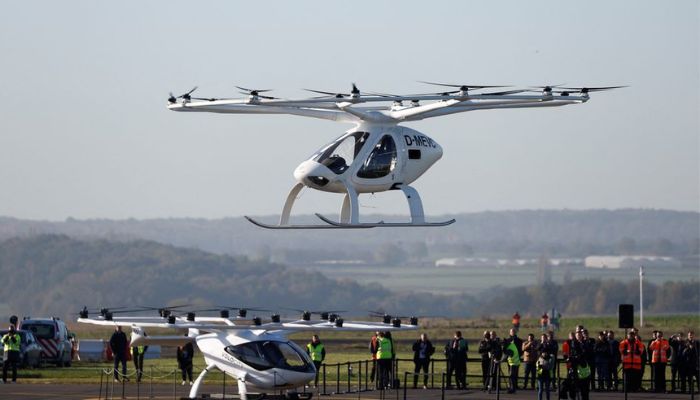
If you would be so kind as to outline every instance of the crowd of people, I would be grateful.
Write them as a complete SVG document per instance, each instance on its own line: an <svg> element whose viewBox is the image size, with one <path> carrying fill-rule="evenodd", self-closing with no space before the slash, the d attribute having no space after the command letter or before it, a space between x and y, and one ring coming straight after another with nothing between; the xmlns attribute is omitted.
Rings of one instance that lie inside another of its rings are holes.
<svg viewBox="0 0 700 400"><path fill-rule="evenodd" d="M654 331L650 340L645 345L637 329L630 329L622 340L618 340L612 330L599 331L596 337L592 337L587 329L580 325L568 334L568 338L560 343L556 340L553 329L543 333L538 340L534 334L528 334L525 341L518 336L519 325L514 322L507 337L501 339L494 331L485 331L477 349L481 362L482 391L500 390L501 377L506 377L508 394L530 387L537 390L539 400L549 399L552 391L557 390L566 397L588 399L590 391L615 391L624 390L631 392L642 390L642 378L647 367L650 371L651 384L646 390L662 393L677 392L688 393L692 390L698 390L700 358L698 350L700 343L695 337L693 331L672 335L670 340L666 340L662 331ZM444 348L446 363L446 389L464 389L468 387L466 379L469 347L460 330L455 332ZM394 382L392 362L396 356L396 349L389 332L376 332L370 343L370 351L378 369L372 368L370 379L377 379L377 388L390 388L398 383ZM428 387L429 368L435 348L424 332L412 346L414 367L413 388L418 388L419 375L423 377L423 389ZM558 361L566 364L565 375L558 376ZM671 370L671 381L667 383L667 365ZM521 363L524 371L521 376Z"/></svg>
<svg viewBox="0 0 700 400"><path fill-rule="evenodd" d="M612 330L602 330L594 338L585 327L578 325L560 345L553 330L542 332L539 340L531 332L524 340L519 337L520 317L516 312L507 337L500 338L495 331L485 331L477 349L481 364L481 389L485 391L500 390L501 377L506 377L508 394L529 387L537 390L539 400L550 399L550 392L555 389L571 398L588 399L590 391L617 391L621 389L631 392L642 390L642 379L648 367L652 382L647 389L659 393L677 392L686 393L697 390L700 379L700 343L692 330L672 335L667 341L662 331L652 331L652 337L645 343L636 328L629 329L622 340L618 340ZM373 361L369 378L381 390L399 386L395 374L396 347L390 332L377 331L370 340L369 349ZM466 389L469 344L458 329L444 347L446 363L446 388ZM141 381L143 373L143 360L149 346L131 347L121 327L117 325L109 343L114 362L114 381L127 380L127 356L131 351L137 381ZM424 390L428 387L430 364L437 349L423 332L412 345L414 367L413 388L417 388L421 374ZM4 348L3 382L7 382L8 369L13 369L12 381L16 381L16 361L19 351L19 338L12 323L8 333L1 338ZM182 374L182 384L193 384L192 367L194 348L190 340L177 348L177 361ZM318 371L326 357L326 351L318 336L314 335L306 347L307 353ZM559 376L558 361L566 364L565 375ZM667 367L670 367L670 382L667 382ZM318 372L313 385L318 386ZM521 377L521 363L524 371Z"/></svg>
<svg viewBox="0 0 700 400"><path fill-rule="evenodd" d="M136 381L141 382L144 370L144 359L145 355L148 350L148 346L131 346L129 341L121 326L117 325L114 332L110 338L108 345L113 359L114 366L113 370L114 378L114 382L129 381L129 375L127 372L127 359L130 352L134 364ZM182 380L182 385L186 385L189 380L189 385L193 385L193 367L194 347L191 341L183 340L184 344L177 347L176 355L178 366L181 372Z"/></svg>

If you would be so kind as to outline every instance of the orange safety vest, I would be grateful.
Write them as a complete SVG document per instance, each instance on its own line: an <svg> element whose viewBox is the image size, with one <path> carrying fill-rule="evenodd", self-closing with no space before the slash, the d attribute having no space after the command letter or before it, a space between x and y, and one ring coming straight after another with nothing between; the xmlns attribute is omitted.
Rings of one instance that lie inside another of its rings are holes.
<svg viewBox="0 0 700 400"><path fill-rule="evenodd" d="M516 314L512 318L512 324L515 325L519 324L520 320L520 316Z"/></svg>
<svg viewBox="0 0 700 400"><path fill-rule="evenodd" d="M639 340L635 340L633 347L627 339L626 339L619 344L619 350L621 354L623 369L632 369L641 370L642 366L642 355L644 351L644 346Z"/></svg>
<svg viewBox="0 0 700 400"><path fill-rule="evenodd" d="M651 363L667 363L668 359L667 354L668 356L668 350L670 349L670 345L666 339L658 340L657 338L649 347L652 352L652 358Z"/></svg>

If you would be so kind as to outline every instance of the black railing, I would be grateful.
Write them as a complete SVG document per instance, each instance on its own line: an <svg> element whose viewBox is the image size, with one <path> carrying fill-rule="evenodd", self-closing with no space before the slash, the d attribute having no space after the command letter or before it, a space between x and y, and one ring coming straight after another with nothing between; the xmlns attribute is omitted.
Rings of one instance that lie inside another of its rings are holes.
<svg viewBox="0 0 700 400"><path fill-rule="evenodd" d="M427 388L441 390L441 399L445 399L445 391L451 389L447 383L451 381L447 375L448 359L431 359L428 373L414 372L413 359L395 359L391 370L389 390L378 386L378 369L374 360L362 360L331 364L322 364L319 373L319 382L317 387L306 386L297 388L297 392L306 393L313 391L316 395L326 396L336 394L344 394L357 393L359 399L361 392L378 390L380 398L399 398L399 393L403 393L404 400L408 395L409 377L429 377ZM130 398L142 399L154 398L154 381L161 384L172 377L172 399L179 399L177 392L179 369L161 370L156 367L151 367L143 371L142 380L137 380L135 371L123 376L120 371L116 371L117 380L113 379L116 372L112 369L99 369L100 377L99 399ZM501 384L507 387L509 381L508 371L503 371L503 367L507 368L507 362L495 363L489 360L492 369L487 377L486 388L490 394L495 392L496 398L500 397ZM481 358L468 358L467 380L479 382L478 387L482 387ZM566 364L564 360L556 360L551 389L556 392L567 378ZM222 373L221 389L223 394L227 393L227 375ZM698 384L696 377L689 388L691 400L695 398L695 389ZM620 368L618 372L622 391L626 394L624 376ZM518 376L518 383L524 383L524 376ZM642 383L650 384L652 379L643 379ZM496 385L492 385L492 374L495 374ZM157 395L163 398L162 388ZM667 389L670 384L670 379L666 379ZM396 378L403 376L403 381ZM561 372L562 366L564 370L563 376ZM439 376L439 382L434 378ZM191 387L185 386L188 391ZM128 386L125 382L131 382Z"/></svg>

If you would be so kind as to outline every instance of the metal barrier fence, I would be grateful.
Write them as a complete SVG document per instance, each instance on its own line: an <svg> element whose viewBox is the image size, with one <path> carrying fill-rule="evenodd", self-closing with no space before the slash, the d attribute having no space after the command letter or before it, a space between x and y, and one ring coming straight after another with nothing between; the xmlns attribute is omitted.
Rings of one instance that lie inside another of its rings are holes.
<svg viewBox="0 0 700 400"><path fill-rule="evenodd" d="M398 400L401 390L405 400L408 395L409 377L419 378L427 376L429 380L426 386L431 389L440 389L444 400L446 390L450 389L451 380L447 373L448 367L448 359L430 359L429 373L414 372L413 359L395 359L390 376L390 390L379 387L377 380L378 368L374 360L362 360L331 364L322 364L319 372L319 383L317 387L306 386L297 388L298 393L313 393L322 396L356 393L360 399L362 392L379 390L381 398L394 397ZM172 376L173 399L179 399L177 392L179 369L167 371L152 366L142 372L142 380L135 382L136 399L149 399L154 397L154 380L161 384ZM125 398L127 387L126 382L136 378L136 371L124 375L117 370L118 382L113 379L115 373L114 369L100 369L100 386L98 399ZM507 369L507 364L501 363L494 369L496 385L489 385L487 389L489 393L495 392L497 398L500 397L501 386L507 387L509 380L508 371L503 372L501 365ZM477 388L482 388L481 358L468 358L467 381L478 382ZM566 363L562 360L557 360L552 379L552 391L556 392L566 378ZM227 375L222 373L221 390L225 398L227 390ZM691 387L690 397L694 400L696 381ZM132 385L129 385L130 397L134 396ZM624 390L623 376L620 372L620 382ZM518 382L524 382L524 376L518 376ZM641 382L650 383L652 379L646 379ZM390 391L394 392L393 396L387 395ZM561 366L565 368L562 376ZM403 381L396 378L403 376Z"/></svg>

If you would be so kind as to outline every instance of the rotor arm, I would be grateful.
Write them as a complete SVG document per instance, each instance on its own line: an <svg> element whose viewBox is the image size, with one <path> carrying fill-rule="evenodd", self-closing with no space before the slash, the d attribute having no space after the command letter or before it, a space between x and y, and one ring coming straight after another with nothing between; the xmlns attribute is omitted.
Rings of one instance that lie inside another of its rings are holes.
<svg viewBox="0 0 700 400"><path fill-rule="evenodd" d="M452 100L442 101L429 104L406 109L397 111L392 111L390 114L391 117L397 121L406 120L414 120L410 117L413 117L421 115L435 110L453 106L456 104L462 103L462 101L456 100Z"/></svg>
<svg viewBox="0 0 700 400"><path fill-rule="evenodd" d="M491 103L481 102L477 103L473 102L458 102L448 106L437 108L414 114L404 117L404 121L415 121L435 117L470 111L495 109L524 108L555 107L584 103L586 99L571 98L564 100L530 100L514 102L515 101L503 102L489 102Z"/></svg>
<svg viewBox="0 0 700 400"><path fill-rule="evenodd" d="M394 122L394 118L391 117L384 114L371 111L364 110L360 110L352 107L353 103L349 102L340 102L336 104L339 109L358 118L360 122L361 121L365 121L379 123Z"/></svg>
<svg viewBox="0 0 700 400"><path fill-rule="evenodd" d="M233 103L230 101L219 101L215 102L195 102L172 104L168 106L169 110L183 112L202 112L232 114L284 114L315 118L339 122L357 122L357 118L343 111L278 105L262 105Z"/></svg>

